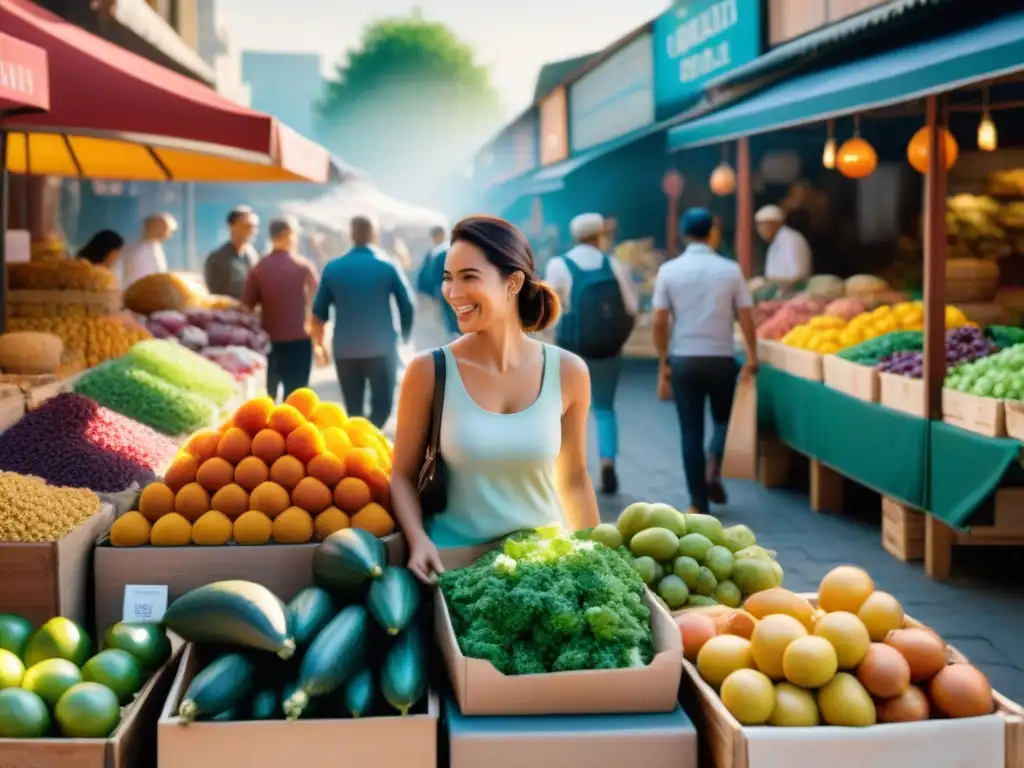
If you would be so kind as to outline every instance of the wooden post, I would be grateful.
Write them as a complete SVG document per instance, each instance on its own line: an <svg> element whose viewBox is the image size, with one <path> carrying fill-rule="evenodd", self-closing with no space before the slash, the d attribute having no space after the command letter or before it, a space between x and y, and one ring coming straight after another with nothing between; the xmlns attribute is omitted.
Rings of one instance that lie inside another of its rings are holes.
<svg viewBox="0 0 1024 768"><path fill-rule="evenodd" d="M844 477L816 459L811 458L809 466L810 474L810 508L815 512L830 511L836 513L842 512Z"/></svg>
<svg viewBox="0 0 1024 768"><path fill-rule="evenodd" d="M925 407L928 418L932 420L942 420L942 391L946 370L945 338L946 254L947 250L946 209L947 179L945 144L943 137L945 96L929 96L926 102L926 114L929 131L929 162L925 182L924 249L924 296L925 312L924 335L924 365ZM949 575L954 531L929 513L925 527L925 571L931 578L944 578ZM926 469L926 483L930 483L930 462Z"/></svg>
<svg viewBox="0 0 1024 768"><path fill-rule="evenodd" d="M666 240L666 258L671 259L679 254L678 234L679 230L679 198L675 195L667 195L667 201Z"/></svg>
<svg viewBox="0 0 1024 768"><path fill-rule="evenodd" d="M752 272L753 243L752 239L753 197L750 146L748 137L737 139L736 166L737 181L736 194L736 230L735 247L736 257L745 278L750 279Z"/></svg>

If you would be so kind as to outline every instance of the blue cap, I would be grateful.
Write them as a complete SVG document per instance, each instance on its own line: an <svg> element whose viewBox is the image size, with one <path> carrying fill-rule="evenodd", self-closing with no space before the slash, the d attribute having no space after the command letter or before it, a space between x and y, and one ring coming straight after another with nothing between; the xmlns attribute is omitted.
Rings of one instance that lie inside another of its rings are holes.
<svg viewBox="0 0 1024 768"><path fill-rule="evenodd" d="M680 218L680 228L684 236L696 239L706 239L710 234L714 225L713 215L708 209L700 207L695 207L686 210Z"/></svg>

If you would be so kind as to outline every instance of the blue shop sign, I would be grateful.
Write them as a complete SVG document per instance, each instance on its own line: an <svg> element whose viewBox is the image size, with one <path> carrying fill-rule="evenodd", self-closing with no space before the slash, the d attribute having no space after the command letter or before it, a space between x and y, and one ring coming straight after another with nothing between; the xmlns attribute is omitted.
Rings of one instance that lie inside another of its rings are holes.
<svg viewBox="0 0 1024 768"><path fill-rule="evenodd" d="M654 26L655 52L654 58L656 103L659 108L682 107L698 100L706 83L734 68L754 60L761 54L763 32L760 0L681 0L657 19Z"/></svg>

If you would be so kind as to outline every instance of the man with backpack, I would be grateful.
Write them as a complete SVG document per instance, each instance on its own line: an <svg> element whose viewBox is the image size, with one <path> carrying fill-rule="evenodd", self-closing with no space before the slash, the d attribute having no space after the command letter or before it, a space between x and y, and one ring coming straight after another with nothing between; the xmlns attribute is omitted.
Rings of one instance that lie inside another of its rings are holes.
<svg viewBox="0 0 1024 768"><path fill-rule="evenodd" d="M601 493L614 494L619 489L615 463L618 450L618 440L614 401L621 368L621 352L633 329L639 303L628 267L602 251L605 222L600 214L588 213L577 216L570 224L570 231L577 245L563 256L551 259L547 266L546 280L559 295L563 312L555 333L556 345L580 355L587 363L591 374L592 398L591 407L596 421L601 469Z"/></svg>

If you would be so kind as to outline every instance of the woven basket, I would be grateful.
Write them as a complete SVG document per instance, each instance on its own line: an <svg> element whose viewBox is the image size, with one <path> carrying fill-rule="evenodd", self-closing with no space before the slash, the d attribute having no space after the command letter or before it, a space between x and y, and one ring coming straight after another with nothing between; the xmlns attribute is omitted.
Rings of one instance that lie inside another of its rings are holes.
<svg viewBox="0 0 1024 768"><path fill-rule="evenodd" d="M122 293L118 290L93 292L56 290L14 290L8 292L7 303L8 317L19 318L70 317L117 315L122 309Z"/></svg>
<svg viewBox="0 0 1024 768"><path fill-rule="evenodd" d="M999 287L999 266L996 261L966 258L964 259L948 259L946 266L946 297L948 303L981 302L986 303L993 300Z"/></svg>

